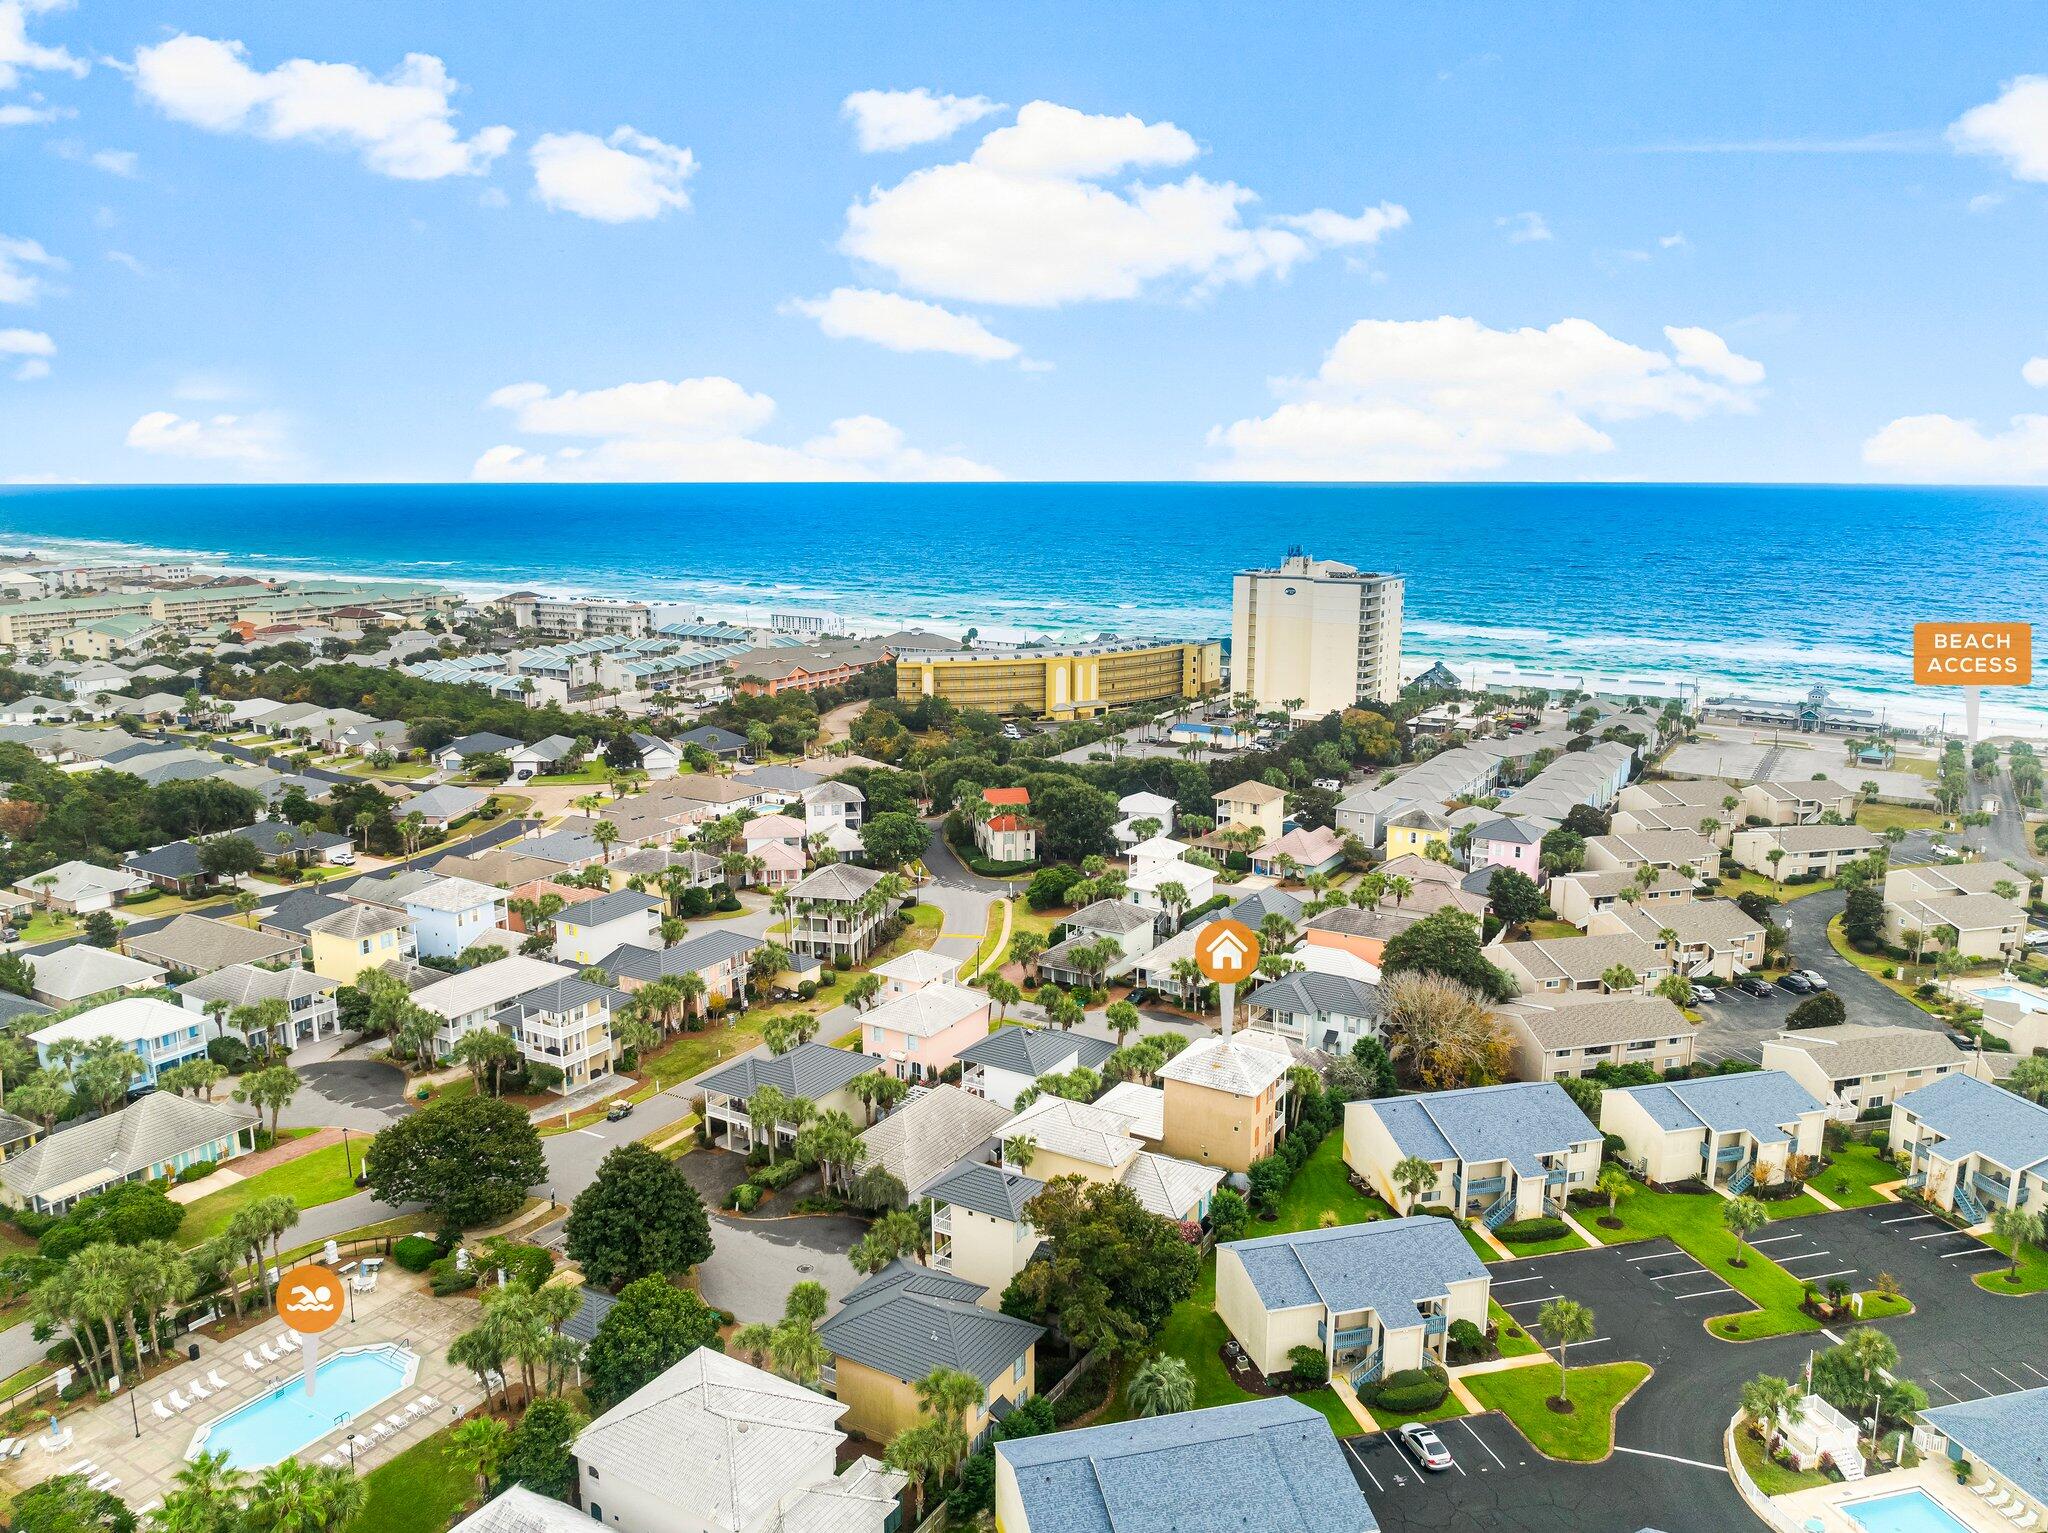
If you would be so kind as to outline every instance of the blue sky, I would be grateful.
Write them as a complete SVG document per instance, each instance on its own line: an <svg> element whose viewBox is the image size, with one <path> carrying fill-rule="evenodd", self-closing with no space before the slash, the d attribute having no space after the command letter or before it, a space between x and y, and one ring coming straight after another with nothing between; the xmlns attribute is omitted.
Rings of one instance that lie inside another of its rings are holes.
<svg viewBox="0 0 2048 1533"><path fill-rule="evenodd" d="M1073 478L2048 481L2048 78L2039 10L2024 4L1857 8L1773 5L1070 5L480 4L301 6L0 0L0 478L125 481L543 478Z"/></svg>

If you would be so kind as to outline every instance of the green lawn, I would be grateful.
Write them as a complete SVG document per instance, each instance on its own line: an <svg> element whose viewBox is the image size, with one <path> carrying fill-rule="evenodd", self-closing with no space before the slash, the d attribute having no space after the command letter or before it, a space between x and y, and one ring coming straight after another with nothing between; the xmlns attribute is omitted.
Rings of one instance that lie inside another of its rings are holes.
<svg viewBox="0 0 2048 1533"><path fill-rule="evenodd" d="M291 1197L302 1210L347 1197L356 1190L343 1162L345 1149L359 1172L364 1139L355 1139L350 1145L332 1144L271 1168L223 1190L212 1193L190 1204L176 1237L181 1245L194 1246L224 1230L238 1209L258 1198L282 1194Z"/></svg>
<svg viewBox="0 0 2048 1533"><path fill-rule="evenodd" d="M26 923L16 927L16 940L23 943L37 943L72 934L80 929L80 924L70 915L63 911L37 911Z"/></svg>
<svg viewBox="0 0 2048 1533"><path fill-rule="evenodd" d="M1931 809L1909 806L1868 802L1857 810L1855 821L1859 827L1881 834L1888 829L1896 827L1910 832L1923 830L1936 831L1945 829L1950 823L1948 817Z"/></svg>
<svg viewBox="0 0 2048 1533"><path fill-rule="evenodd" d="M1404 1414L1391 1412L1368 1405L1367 1410L1376 1423L1384 1430L1393 1430L1411 1422L1438 1422L1465 1416L1469 1412L1454 1393L1447 1393L1443 1401L1432 1409Z"/></svg>
<svg viewBox="0 0 2048 1533"><path fill-rule="evenodd" d="M1823 1192L1844 1209L1871 1206L1886 1201L1873 1190L1875 1186L1899 1180L1903 1174L1894 1163L1864 1142L1852 1141L1833 1154L1832 1163L1812 1180Z"/></svg>
<svg viewBox="0 0 2048 1533"><path fill-rule="evenodd" d="M1502 1260L1499 1251L1485 1241L1467 1221L1459 1220L1457 1226L1461 1234L1476 1256L1483 1262L1494 1262Z"/></svg>
<svg viewBox="0 0 2048 1533"><path fill-rule="evenodd" d="M1606 1458L1613 1450L1615 1417L1621 1405L1652 1372L1648 1364L1630 1361L1570 1369L1567 1395L1577 1409L1566 1415L1554 1411L1545 1403L1558 1389L1558 1370L1543 1363L1501 1372L1468 1376L1464 1382L1481 1404L1504 1413L1540 1453L1554 1459L1589 1463Z"/></svg>
<svg viewBox="0 0 2048 1533"><path fill-rule="evenodd" d="M1735 1266L1738 1245L1721 1220L1728 1203L1716 1194L1657 1192L1633 1184L1614 1211L1625 1227L1612 1231L1595 1224L1605 1244L1663 1237L1672 1240L1757 1307L1750 1311L1715 1316L1710 1323L1711 1334L1724 1339L1747 1340L1821 1328L1800 1309L1806 1285L1753 1247L1742 1253L1743 1265ZM1873 1292L1865 1294L1866 1319L1902 1313L1911 1307L1905 1300L1887 1300Z"/></svg>
<svg viewBox="0 0 2048 1533"><path fill-rule="evenodd" d="M1774 1221L1828 1212L1825 1206L1809 1193L1803 1191L1795 1197L1776 1200L1765 1200L1764 1205L1768 1218Z"/></svg>
<svg viewBox="0 0 2048 1533"><path fill-rule="evenodd" d="M1503 1239L1503 1244L1518 1257L1530 1257L1588 1248L1585 1241L1568 1229L1562 1236L1534 1241L1518 1241ZM1817 1204L1814 1211L1819 1211Z"/></svg>
<svg viewBox="0 0 2048 1533"><path fill-rule="evenodd" d="M1545 920L1539 919L1527 923L1527 933L1530 940L1546 940L1576 937L1583 935L1580 929L1568 922L1560 920Z"/></svg>
<svg viewBox="0 0 2048 1533"><path fill-rule="evenodd" d="M528 780L528 786L579 785L607 785L610 780L610 771L603 762L599 760L567 773L542 774Z"/></svg>
<svg viewBox="0 0 2048 1533"><path fill-rule="evenodd" d="M1736 866L1731 862L1726 865L1716 895L1733 900L1745 892L1757 892L1774 896L1782 901L1789 901L1834 888L1833 882L1824 881L1780 885L1764 875Z"/></svg>
<svg viewBox="0 0 2048 1533"><path fill-rule="evenodd" d="M2048 1250L2031 1243L2022 1243L2017 1282L2009 1280L2010 1260L1993 1269L1976 1273L1973 1279L1977 1286L1991 1293L2012 1295L2035 1294L2048 1290ZM1991 1241L2000 1251L2005 1249L2003 1243Z"/></svg>
<svg viewBox="0 0 2048 1533"><path fill-rule="evenodd" d="M1837 954L1921 1009L1940 1016L1945 1009L1942 1003L1925 1001L1914 994L1914 986L1900 979L1887 977L1885 971L1890 968L1895 976L1900 967L1883 954L1863 954L1848 943L1843 931L1844 916L1838 915L1827 924L1827 935L1831 946ZM1923 968L1919 973L1931 976L1932 968Z"/></svg>
<svg viewBox="0 0 2048 1533"><path fill-rule="evenodd" d="M1349 1182L1349 1170L1342 1158L1342 1131L1334 1128L1300 1169L1279 1202L1277 1222L1255 1221L1247 1231L1247 1236L1297 1232L1319 1226L1324 1210L1335 1211L1341 1224L1359 1223L1393 1216L1390 1207L1378 1198L1358 1192Z"/></svg>
<svg viewBox="0 0 2048 1533"><path fill-rule="evenodd" d="M1803 1471L1781 1465L1766 1456L1764 1443L1745 1426L1736 1432L1737 1453L1741 1463L1759 1490L1767 1496L1783 1495L1832 1483L1836 1478L1821 1470Z"/></svg>
<svg viewBox="0 0 2048 1533"><path fill-rule="evenodd" d="M367 1495L362 1510L348 1526L348 1533L442 1533L464 1511L475 1492L475 1479L458 1465L450 1449L451 1431L442 1431L410 1448L365 1476Z"/></svg>
<svg viewBox="0 0 2048 1533"><path fill-rule="evenodd" d="M1227 1326L1215 1310L1215 1258L1212 1252L1204 1261L1191 1296L1175 1307L1161 1328L1152 1350L1181 1358L1188 1365L1195 1383L1194 1409L1240 1402L1256 1398L1236 1386L1222 1360L1221 1349L1228 1336ZM1325 1415L1337 1436L1356 1435L1363 1429L1334 1391L1326 1387L1298 1394L1295 1398ZM1107 1405L1102 1421L1127 1420L1128 1410L1121 1393Z"/></svg>
<svg viewBox="0 0 2048 1533"><path fill-rule="evenodd" d="M1498 1329L1498 1348L1503 1357L1530 1355L1542 1349L1539 1343L1527 1333L1526 1329L1495 1301L1489 1299L1489 1319Z"/></svg>

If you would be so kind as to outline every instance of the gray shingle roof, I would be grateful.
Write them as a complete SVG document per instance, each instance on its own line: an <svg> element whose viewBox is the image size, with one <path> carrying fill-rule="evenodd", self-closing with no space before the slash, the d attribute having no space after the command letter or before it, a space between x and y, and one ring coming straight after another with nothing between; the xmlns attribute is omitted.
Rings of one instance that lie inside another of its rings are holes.
<svg viewBox="0 0 2048 1533"><path fill-rule="evenodd" d="M1294 1399L1273 1398L1002 1442L994 1450L1011 1467L1032 1533L1220 1533L1256 1529L1260 1533L1376 1533L1378 1525L1324 1416Z"/></svg>
<svg viewBox="0 0 2048 1533"><path fill-rule="evenodd" d="M355 940L407 926L410 919L400 911L390 909L381 905L351 903L344 903L339 910L309 922L305 928L306 932Z"/></svg>
<svg viewBox="0 0 2048 1533"><path fill-rule="evenodd" d="M1224 911L1225 918L1240 921L1257 932L1266 914L1276 913L1298 928L1302 920L1302 901L1282 889L1274 888L1246 895Z"/></svg>
<svg viewBox="0 0 2048 1533"><path fill-rule="evenodd" d="M233 964L179 986L177 993L203 1001L225 1000L238 1007L271 998L290 1000L309 995L333 992L339 988L339 981L325 978L305 969L272 970L244 964Z"/></svg>
<svg viewBox="0 0 2048 1533"><path fill-rule="evenodd" d="M733 931L712 929L663 950L636 944L623 944L599 959L596 965L617 980L632 979L644 981L702 971L735 958L743 958L761 945L763 939Z"/></svg>
<svg viewBox="0 0 2048 1533"><path fill-rule="evenodd" d="M1158 914L1153 910L1120 900L1104 899L1096 902L1064 918L1061 924L1072 930L1120 936L1153 924Z"/></svg>
<svg viewBox="0 0 2048 1533"><path fill-rule="evenodd" d="M850 1291L841 1310L820 1327L821 1338L837 1357L851 1360L903 1381L916 1382L941 1367L959 1369L989 1385L1008 1373L1045 1331L1038 1325L977 1306L984 1287L899 1259Z"/></svg>
<svg viewBox="0 0 2048 1533"><path fill-rule="evenodd" d="M1258 986L1245 996L1245 1005L1268 1008L1276 1015L1338 1016L1367 1019L1382 1015L1380 988L1349 976L1304 970Z"/></svg>
<svg viewBox="0 0 2048 1533"><path fill-rule="evenodd" d="M556 923L587 927L599 925L644 911L659 909L661 902L635 890L624 889L566 907L556 916Z"/></svg>
<svg viewBox="0 0 2048 1533"><path fill-rule="evenodd" d="M1457 1158L1471 1165L1507 1160L1521 1173L1541 1174L1540 1155L1561 1153L1573 1145L1601 1141L1601 1133L1556 1082L1521 1082L1359 1102L1346 1107L1378 1116L1403 1154L1433 1160Z"/></svg>
<svg viewBox="0 0 2048 1533"><path fill-rule="evenodd" d="M879 1067L882 1062L873 1056L810 1040L777 1057L752 1055L736 1061L701 1081L704 1090L743 1099L750 1098L758 1087L772 1084L786 1094L814 1100L841 1088L858 1075Z"/></svg>
<svg viewBox="0 0 2048 1533"><path fill-rule="evenodd" d="M962 1049L957 1057L963 1062L1034 1078L1059 1068L1070 1057L1079 1065L1097 1069L1116 1048L1110 1041L1049 1029L1007 1025Z"/></svg>
<svg viewBox="0 0 2048 1533"><path fill-rule="evenodd" d="M209 971L235 963L253 963L297 953L301 944L294 938L255 930L187 912L172 919L165 927L144 936L126 938L128 955L196 973Z"/></svg>
<svg viewBox="0 0 2048 1533"><path fill-rule="evenodd" d="M1910 1094L1899 1106L1942 1136L1938 1149L1945 1159L1955 1160L1974 1152L2014 1172L2048 1163L2048 1109L2002 1088L1960 1073L1942 1077Z"/></svg>
<svg viewBox="0 0 2048 1533"><path fill-rule="evenodd" d="M1486 1277L1486 1271L1453 1221L1426 1215L1296 1232L1228 1243L1219 1249L1235 1253L1268 1311L1321 1303L1336 1314L1372 1309L1385 1327L1399 1329L1421 1324L1423 1303L1447 1296L1450 1282Z"/></svg>
<svg viewBox="0 0 2048 1533"><path fill-rule="evenodd" d="M916 1187L983 1145L1010 1114L1007 1108L949 1085L941 1085L921 1091L914 1090L909 1099L859 1136L867 1149L867 1165L881 1164L908 1187Z"/></svg>
<svg viewBox="0 0 2048 1533"><path fill-rule="evenodd" d="M2037 1502L2048 1501L2048 1386L1925 1409L1921 1419L1945 1434L1966 1453Z"/></svg>
<svg viewBox="0 0 2048 1533"><path fill-rule="evenodd" d="M312 923L351 907L347 902L317 890L305 889L293 891L283 897L267 916L263 917L261 924L272 929L304 935Z"/></svg>
<svg viewBox="0 0 2048 1533"><path fill-rule="evenodd" d="M788 888L787 893L793 902L818 901L858 901L872 890L883 876L876 870L849 863L836 863L817 869Z"/></svg>
<svg viewBox="0 0 2048 1533"><path fill-rule="evenodd" d="M486 731L463 736L444 746L439 754L453 752L464 757L479 755L509 752L518 748L522 742L504 735Z"/></svg>
<svg viewBox="0 0 2048 1533"><path fill-rule="evenodd" d="M236 1105L207 1103L164 1092L154 1092L141 1097L121 1111L66 1128L0 1164L0 1180L27 1198L100 1174L103 1183L115 1182L258 1121L259 1114Z"/></svg>
<svg viewBox="0 0 2048 1533"><path fill-rule="evenodd" d="M1663 1128L1670 1130L1706 1127L1718 1132L1745 1130L1760 1143L1781 1143L1790 1138L1784 1126L1795 1124L1802 1114L1819 1110L1823 1105L1784 1071L1745 1072L1627 1089L1627 1094L1641 1104ZM1922 1089L1931 1091L1943 1081Z"/></svg>
<svg viewBox="0 0 2048 1533"><path fill-rule="evenodd" d="M1773 1046L1795 1048L1807 1054L1834 1081L1898 1071L1947 1066L1960 1069L1967 1057L1946 1033L1930 1027L1842 1025L1787 1033L1765 1041Z"/></svg>

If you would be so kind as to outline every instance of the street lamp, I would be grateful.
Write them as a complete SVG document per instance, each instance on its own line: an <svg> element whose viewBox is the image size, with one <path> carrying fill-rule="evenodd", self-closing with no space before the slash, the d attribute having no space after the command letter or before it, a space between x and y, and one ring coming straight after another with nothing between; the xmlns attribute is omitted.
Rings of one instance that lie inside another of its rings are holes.
<svg viewBox="0 0 2048 1533"><path fill-rule="evenodd" d="M356 1466L356 1452L357 1434L351 1432L345 1441L349 1453L351 1474L354 1474Z"/></svg>

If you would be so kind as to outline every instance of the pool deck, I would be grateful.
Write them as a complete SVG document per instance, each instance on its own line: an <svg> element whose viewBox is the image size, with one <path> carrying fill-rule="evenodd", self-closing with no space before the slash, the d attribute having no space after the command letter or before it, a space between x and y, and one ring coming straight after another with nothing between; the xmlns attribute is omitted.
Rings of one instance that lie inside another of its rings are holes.
<svg viewBox="0 0 2048 1533"><path fill-rule="evenodd" d="M1872 1475L1859 1482L1834 1484L1772 1498L1773 1505L1786 1514L1785 1528L1806 1527L1808 1519L1816 1519L1827 1533L1862 1533L1862 1528L1839 1509L1843 1503L1867 1500L1915 1489L1923 1490L1962 1525L1976 1533L2011 1533L2013 1523L1987 1508L1979 1497L1957 1484L1953 1468L1945 1458L1921 1463L1916 1468Z"/></svg>
<svg viewBox="0 0 2048 1533"><path fill-rule="evenodd" d="M0 1480L18 1491L87 1459L120 1481L114 1492L135 1509L160 1500L170 1489L196 1431L304 1371L298 1355L253 1374L241 1363L242 1353L261 1341L271 1341L285 1328L267 1311L265 1320L221 1341L202 1331L180 1339L180 1347L196 1341L201 1357L153 1376L135 1392L134 1412L126 1392L96 1407L63 1416L61 1424L70 1429L70 1442L53 1453L45 1449L45 1433L35 1433L26 1452L0 1469ZM375 1420L423 1393L433 1394L438 1406L374 1447L358 1443L356 1469L373 1468L483 1402L474 1375L446 1363L448 1342L475 1324L482 1308L473 1298L433 1299L423 1278L386 1263L376 1290L355 1295L355 1323L343 1320L320 1339L323 1359L345 1348L391 1343L406 1345L419 1359L415 1383L378 1409ZM188 1397L191 1380L204 1381L211 1368L228 1384L171 1421L159 1420L150 1406L175 1390ZM344 1444L348 1429L340 1429L303 1448L297 1456L310 1464Z"/></svg>

